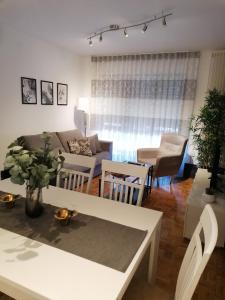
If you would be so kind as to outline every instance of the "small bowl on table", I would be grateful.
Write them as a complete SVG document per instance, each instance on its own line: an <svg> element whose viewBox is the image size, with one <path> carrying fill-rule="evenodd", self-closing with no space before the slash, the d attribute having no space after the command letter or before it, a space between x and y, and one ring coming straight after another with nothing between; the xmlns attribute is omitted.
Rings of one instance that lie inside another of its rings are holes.
<svg viewBox="0 0 225 300"><path fill-rule="evenodd" d="M4 194L0 196L0 201L6 205L4 206L8 208L12 208L14 207L16 198L18 198L18 195L8 194Z"/></svg>
<svg viewBox="0 0 225 300"><path fill-rule="evenodd" d="M78 215L78 212L74 210L70 210L66 208L59 208L56 212L54 216L56 220L58 220L59 221L61 225L68 225L70 222L72 217L76 217L74 216Z"/></svg>

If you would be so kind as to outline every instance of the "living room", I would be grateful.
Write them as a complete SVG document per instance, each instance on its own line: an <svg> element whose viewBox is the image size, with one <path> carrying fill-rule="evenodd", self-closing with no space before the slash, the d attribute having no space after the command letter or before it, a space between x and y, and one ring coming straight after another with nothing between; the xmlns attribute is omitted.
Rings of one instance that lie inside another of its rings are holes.
<svg viewBox="0 0 225 300"><path fill-rule="evenodd" d="M135 161L138 148L159 147L161 135L166 132L183 135L189 138L189 122L192 114L198 114L205 101L208 89L225 87L225 38L224 34L225 16L225 3L220 0L181 1L177 0L161 1L108 1L98 0L93 3L87 0L45 1L45 3L25 0L0 0L0 83L1 87L0 134L0 170L4 170L4 164L8 145L21 136L40 134L44 131L53 132L60 132L79 128L89 136L97 132L99 139L113 141L113 161ZM162 211L166 217L163 226L159 265L161 272L158 276L158 285L168 291L174 291L178 273L169 270L173 269L170 258L177 259L179 267L188 243L182 242L184 215L186 208L186 201L194 180L190 178L185 181L175 180L171 186L167 179L161 181L159 189L154 185L151 195L145 204L145 207ZM212 258L209 272L205 273L193 299L225 299L225 290L222 286L225 275L221 270L225 265L224 252L220 247ZM27 104L23 98L21 78L35 79L35 101ZM42 100L42 88L45 81L52 85L52 102L48 106ZM187 163L196 163L195 152L190 140L185 158ZM84 101L88 101L88 117L82 125L78 114L84 107ZM66 86L68 93L64 103L60 105L58 92L60 85ZM98 179L94 178L92 192L96 194L98 189ZM175 257L171 253L177 246L178 250ZM153 82L150 88L144 83L149 81ZM221 268L215 276L218 264ZM116 85L114 81L123 82ZM168 279L171 275L173 283ZM171 79L172 85L167 84Z"/></svg>

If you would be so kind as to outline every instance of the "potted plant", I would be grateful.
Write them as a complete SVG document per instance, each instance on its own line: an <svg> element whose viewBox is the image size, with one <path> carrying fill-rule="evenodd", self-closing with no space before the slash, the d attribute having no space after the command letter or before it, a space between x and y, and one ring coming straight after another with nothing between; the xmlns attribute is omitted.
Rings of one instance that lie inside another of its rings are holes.
<svg viewBox="0 0 225 300"><path fill-rule="evenodd" d="M214 90L209 90L206 99L204 106L201 108L200 113L192 118L190 128L192 132L192 135L195 149L197 150L197 155L198 165L202 168L207 168L211 172L210 185L206 189L206 195L214 195L215 191L217 188L218 174L220 167L219 165L221 156L221 152L225 144L225 92L219 91L216 89L212 89Z"/></svg>
<svg viewBox="0 0 225 300"><path fill-rule="evenodd" d="M9 146L9 150L6 156L4 167L9 170L10 178L13 183L23 185L25 182L26 186L26 202L25 207L27 215L31 217L36 217L41 214L43 209L42 204L42 188L48 186L51 180L55 178L59 169L62 165L64 158L61 154L55 154L52 150L50 146L50 136L44 132L42 136L44 147L34 151L27 150L20 146L16 143L14 143Z"/></svg>

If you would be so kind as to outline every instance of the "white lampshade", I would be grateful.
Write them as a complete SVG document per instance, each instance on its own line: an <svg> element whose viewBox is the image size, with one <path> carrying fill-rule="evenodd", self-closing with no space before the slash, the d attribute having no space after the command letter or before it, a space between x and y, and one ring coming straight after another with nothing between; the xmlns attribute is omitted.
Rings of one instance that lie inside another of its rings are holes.
<svg viewBox="0 0 225 300"><path fill-rule="evenodd" d="M87 113L89 113L89 98L87 97L80 97L78 101L78 109L83 111Z"/></svg>

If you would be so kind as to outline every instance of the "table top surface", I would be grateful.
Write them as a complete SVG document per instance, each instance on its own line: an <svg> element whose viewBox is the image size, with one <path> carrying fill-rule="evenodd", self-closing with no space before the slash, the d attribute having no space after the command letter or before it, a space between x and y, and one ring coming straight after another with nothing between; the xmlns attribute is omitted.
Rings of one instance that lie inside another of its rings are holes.
<svg viewBox="0 0 225 300"><path fill-rule="evenodd" d="M15 287L30 296L27 299L89 299L117 299L123 292L124 286L129 282L148 246L153 236L153 233L161 219L162 213L158 211L147 209L113 201L98 197L54 187L50 186L49 189L43 189L43 196L44 202L61 207L66 207L70 209L75 209L80 212L125 225L143 230L148 230L147 234L131 263L124 273L50 246L41 243L0 228L0 288L6 284ZM12 184L9 179L0 181L0 190L25 196L25 187Z"/></svg>

